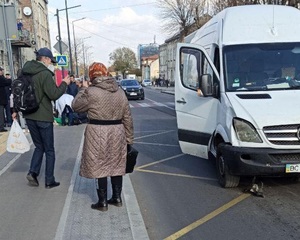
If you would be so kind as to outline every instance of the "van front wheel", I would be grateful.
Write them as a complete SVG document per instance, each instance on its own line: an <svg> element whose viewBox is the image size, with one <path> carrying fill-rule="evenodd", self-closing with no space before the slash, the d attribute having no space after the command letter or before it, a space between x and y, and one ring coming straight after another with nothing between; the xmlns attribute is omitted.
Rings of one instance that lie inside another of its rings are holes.
<svg viewBox="0 0 300 240"><path fill-rule="evenodd" d="M219 150L217 156L216 160L216 164L218 179L221 186L225 188L231 188L236 187L239 185L240 177L229 174L228 167L220 151Z"/></svg>

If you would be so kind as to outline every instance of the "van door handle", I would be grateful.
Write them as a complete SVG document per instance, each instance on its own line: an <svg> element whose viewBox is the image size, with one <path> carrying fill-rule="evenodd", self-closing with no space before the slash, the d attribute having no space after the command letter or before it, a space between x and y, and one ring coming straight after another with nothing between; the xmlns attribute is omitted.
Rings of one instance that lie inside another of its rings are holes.
<svg viewBox="0 0 300 240"><path fill-rule="evenodd" d="M186 102L184 98L181 98L181 100L176 100L177 104L178 103L186 104Z"/></svg>

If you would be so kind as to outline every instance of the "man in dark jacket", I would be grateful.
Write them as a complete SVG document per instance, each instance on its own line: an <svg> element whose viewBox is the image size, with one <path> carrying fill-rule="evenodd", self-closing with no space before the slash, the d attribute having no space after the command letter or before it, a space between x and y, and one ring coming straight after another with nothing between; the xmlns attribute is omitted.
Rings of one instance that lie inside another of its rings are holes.
<svg viewBox="0 0 300 240"><path fill-rule="evenodd" d="M35 148L31 161L29 172L27 175L27 179L31 186L38 186L39 183L37 178L40 172L44 153L46 157L45 176L45 188L51 188L56 187L60 185L60 183L55 181L54 173L55 157L54 143L53 124L54 118L53 113L53 109L51 101L57 100L66 90L67 86L70 82L69 76L65 77L60 85L61 86L56 86L54 79L53 80L54 73L49 69L56 61L51 51L47 48L41 48L36 53L36 60L26 62L21 71L25 74L32 74L35 88L35 93L40 103L39 108L36 112L29 114L25 114L24 116L34 144ZM15 118L16 114L14 113L13 117Z"/></svg>
<svg viewBox="0 0 300 240"><path fill-rule="evenodd" d="M67 89L67 94L72 95L74 98L77 95L78 91L78 87L75 80L74 75L70 75L70 81L71 81Z"/></svg>
<svg viewBox="0 0 300 240"><path fill-rule="evenodd" d="M7 99L7 103L5 107L6 119L6 123L7 125L5 126L10 127L12 123L12 119L11 115L12 113L10 109L10 104L11 100L10 102L11 89L11 85L7 86L5 88ZM5 76L5 78L11 80L9 81L13 81L11 79L11 75L8 73L6 73Z"/></svg>
<svg viewBox="0 0 300 240"><path fill-rule="evenodd" d="M7 131L4 127L5 122L4 113L5 106L8 104L6 91L5 88L7 86L11 85L12 82L11 79L6 79L4 76L4 70L1 66L0 69L0 132L5 132Z"/></svg>

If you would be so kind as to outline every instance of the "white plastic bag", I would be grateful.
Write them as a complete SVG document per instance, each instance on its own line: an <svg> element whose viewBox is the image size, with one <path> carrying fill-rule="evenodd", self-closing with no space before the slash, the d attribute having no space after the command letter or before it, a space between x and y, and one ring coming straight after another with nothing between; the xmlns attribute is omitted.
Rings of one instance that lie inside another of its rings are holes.
<svg viewBox="0 0 300 240"><path fill-rule="evenodd" d="M24 133L17 120L14 120L12 124L11 128L7 141L7 148L6 148L8 152L19 153L24 153L30 150L30 146L29 142L26 137Z"/></svg>

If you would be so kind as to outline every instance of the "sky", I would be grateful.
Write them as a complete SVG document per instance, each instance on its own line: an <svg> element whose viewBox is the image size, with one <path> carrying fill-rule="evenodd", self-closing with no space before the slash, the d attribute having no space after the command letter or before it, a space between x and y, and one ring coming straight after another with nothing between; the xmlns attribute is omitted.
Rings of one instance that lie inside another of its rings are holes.
<svg viewBox="0 0 300 240"><path fill-rule="evenodd" d="M139 44L146 44L155 43L162 44L169 36L163 33L159 16L159 11L154 0L67 0L68 16L71 42L73 45L73 25L74 29L76 45L83 41L85 46L89 46L88 52L90 56L87 63L89 64L95 61L101 62L110 67L109 54L118 48L125 47L132 49L137 55L137 48ZM55 36L58 36L58 27L56 13L56 9L59 9L60 24L62 40L68 45L68 38L65 5L65 0L49 0L48 5L48 13L50 32L52 50L55 52L53 47L57 41ZM78 56L79 62L81 56ZM81 20L78 19L85 18Z"/></svg>

